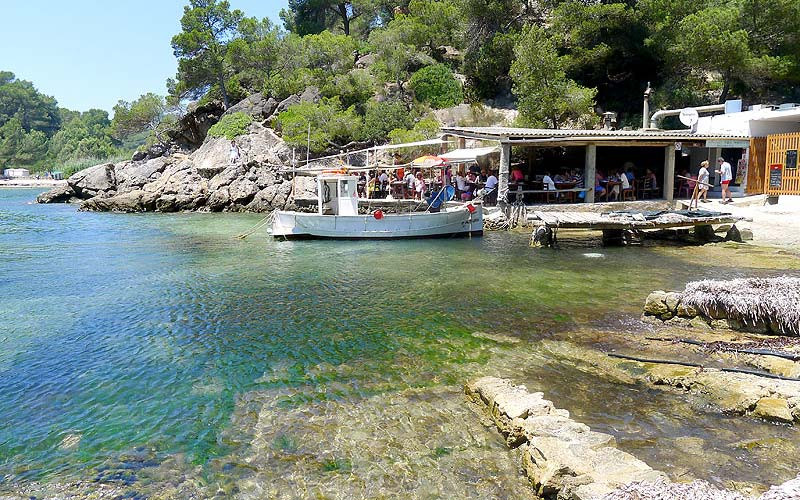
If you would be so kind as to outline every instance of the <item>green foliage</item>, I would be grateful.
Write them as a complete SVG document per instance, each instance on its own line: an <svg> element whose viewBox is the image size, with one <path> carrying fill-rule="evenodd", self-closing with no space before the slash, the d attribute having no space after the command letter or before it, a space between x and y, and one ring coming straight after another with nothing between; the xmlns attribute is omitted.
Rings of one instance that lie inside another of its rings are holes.
<svg viewBox="0 0 800 500"><path fill-rule="evenodd" d="M466 53L464 64L464 71L468 79L467 91L471 100L475 100L484 98L489 99L509 92L511 87L511 80L509 74L514 57L514 48L520 36L518 32L495 34L484 44Z"/></svg>
<svg viewBox="0 0 800 500"><path fill-rule="evenodd" d="M526 29L515 49L516 59L512 65L511 73L514 83L513 92L517 96L521 122L530 126L556 128L569 122L586 126L593 122L593 107L596 90L583 87L567 77L565 72L566 62L565 57L559 56L552 41L541 28L533 27Z"/></svg>
<svg viewBox="0 0 800 500"><path fill-rule="evenodd" d="M224 137L230 140L247 132L249 126L252 122L252 117L246 113L240 112L224 115L220 120L209 129L208 134L213 137Z"/></svg>
<svg viewBox="0 0 800 500"><path fill-rule="evenodd" d="M353 106L343 109L337 98L325 98L320 103L305 102L294 105L278 115L276 125L281 132L283 138L289 145L305 149L309 139L309 126L310 128L310 151L315 152L322 152L332 147L337 148L344 144L360 138L363 124L361 119L357 114Z"/></svg>
<svg viewBox="0 0 800 500"><path fill-rule="evenodd" d="M428 66L421 69L413 74L410 81L410 85L415 94L416 98L420 101L429 104L433 107L439 109L452 106L462 102L463 98L463 91L460 83L454 76L452 71L444 65L440 64Z"/></svg>
<svg viewBox="0 0 800 500"><path fill-rule="evenodd" d="M229 75L224 64L229 42L238 34L237 29L244 16L240 10L231 11L229 3L225 0L218 3L216 0L190 0L190 5L184 7L184 13L181 22L182 31L171 39L174 56L178 58L178 71L175 82L169 85L171 93L176 97L201 97L213 85L218 85L225 105L229 106L229 99L225 83Z"/></svg>
<svg viewBox="0 0 800 500"><path fill-rule="evenodd" d="M412 119L407 107L403 102L394 100L380 102L374 101L367 102L366 111L364 118L364 130L363 134L364 138L374 140L383 140L388 136L389 132L395 129L402 129L411 127L412 123Z"/></svg>
<svg viewBox="0 0 800 500"><path fill-rule="evenodd" d="M120 140L124 140L145 131L149 133L149 137L161 144L166 144L165 129L169 122L164 120L169 116L170 110L164 97L152 93L148 93L141 96L131 103L121 100L114 107L114 118L111 123L111 132L114 137Z"/></svg>
<svg viewBox="0 0 800 500"><path fill-rule="evenodd" d="M120 153L110 135L108 114L105 110L92 109L83 113L58 107L54 99L40 94L30 82L16 80L12 72L0 72L0 169L10 166L25 166L35 171L44 168L56 168L58 164L82 156L92 156L102 158Z"/></svg>
<svg viewBox="0 0 800 500"><path fill-rule="evenodd" d="M364 104L374 95L376 88L376 80L367 69L356 69L345 74L337 75L323 87L322 94L326 97L334 97L338 96L344 107L348 107L354 105L358 108L363 108Z"/></svg>
<svg viewBox="0 0 800 500"><path fill-rule="evenodd" d="M400 128L392 130L388 135L391 143L398 144L422 141L434 138L439 134L439 123L432 115L421 119L410 129L404 129ZM421 147L416 148L404 148L401 153L404 162L424 154L432 153L431 148Z"/></svg>

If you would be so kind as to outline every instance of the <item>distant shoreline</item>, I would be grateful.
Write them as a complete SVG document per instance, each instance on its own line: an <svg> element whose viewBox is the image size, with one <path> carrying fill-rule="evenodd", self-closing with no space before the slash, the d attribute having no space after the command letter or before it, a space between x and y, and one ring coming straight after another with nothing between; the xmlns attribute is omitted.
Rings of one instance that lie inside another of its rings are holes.
<svg viewBox="0 0 800 500"><path fill-rule="evenodd" d="M67 180L39 179L25 178L23 179L0 179L0 188L33 188L42 187L51 188L67 184Z"/></svg>

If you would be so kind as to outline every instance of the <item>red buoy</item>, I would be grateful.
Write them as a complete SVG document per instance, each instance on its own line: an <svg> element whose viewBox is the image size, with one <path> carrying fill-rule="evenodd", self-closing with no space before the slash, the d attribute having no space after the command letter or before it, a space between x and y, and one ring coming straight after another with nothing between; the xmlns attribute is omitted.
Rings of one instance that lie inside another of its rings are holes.
<svg viewBox="0 0 800 500"><path fill-rule="evenodd" d="M469 203L466 207L467 209L470 213L474 213L476 209L474 205L470 204Z"/></svg>
<svg viewBox="0 0 800 500"><path fill-rule="evenodd" d="M377 220L381 220L384 216L383 212L380 210L376 210L373 214L374 218Z"/></svg>

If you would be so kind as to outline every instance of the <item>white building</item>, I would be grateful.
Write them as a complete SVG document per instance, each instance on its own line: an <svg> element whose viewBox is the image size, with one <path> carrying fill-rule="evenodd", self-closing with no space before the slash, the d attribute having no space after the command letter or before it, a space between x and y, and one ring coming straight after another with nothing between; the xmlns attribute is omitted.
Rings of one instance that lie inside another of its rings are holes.
<svg viewBox="0 0 800 500"><path fill-rule="evenodd" d="M27 178L31 176L29 170L22 168L10 168L4 170L4 176L10 178Z"/></svg>

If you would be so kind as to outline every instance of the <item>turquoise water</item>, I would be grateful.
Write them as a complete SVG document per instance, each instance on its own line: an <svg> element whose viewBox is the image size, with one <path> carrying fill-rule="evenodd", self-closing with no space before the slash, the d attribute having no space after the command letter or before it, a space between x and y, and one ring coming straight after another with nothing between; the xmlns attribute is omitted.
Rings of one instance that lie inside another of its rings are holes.
<svg viewBox="0 0 800 500"><path fill-rule="evenodd" d="M38 191L0 189L0 481L54 480L83 476L130 450L145 450L157 461L178 453L200 466L235 451L231 419L243 395L267 391L280 394L280 408L294 409L323 402L356 399L417 387L462 384L469 375L457 367L486 366L491 356L473 331L500 332L530 341L545 337L568 338L577 326L614 323L638 315L646 293L657 288L681 289L687 280L718 276L773 275L786 268L799 269L794 256L772 252L762 254L739 248L660 248L596 249L577 245L559 250L529 249L526 235L488 233L484 238L386 242L276 242L259 233L243 241L233 238L261 220L257 214L108 214L77 212L75 206L31 204ZM545 376L540 389L564 395L573 410L598 425L624 425L608 406L568 399L569 371L559 370L550 387ZM669 438L656 426L644 428L652 440ZM693 425L719 425L710 414ZM634 398L619 411L627 412L638 406ZM726 471L744 475L733 463ZM655 404L666 398L643 395ZM757 470L744 480L761 480ZM604 391L628 391L608 384ZM788 467L778 475L791 477ZM553 366L536 373L544 376Z"/></svg>

